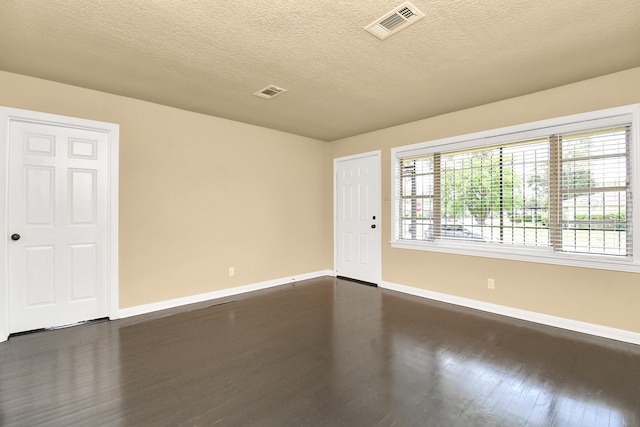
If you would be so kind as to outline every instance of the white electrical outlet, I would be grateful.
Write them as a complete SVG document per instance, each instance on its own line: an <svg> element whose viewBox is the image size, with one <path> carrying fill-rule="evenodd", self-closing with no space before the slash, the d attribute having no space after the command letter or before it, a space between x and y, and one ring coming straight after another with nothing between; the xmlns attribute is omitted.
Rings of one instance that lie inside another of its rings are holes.
<svg viewBox="0 0 640 427"><path fill-rule="evenodd" d="M488 289L495 289L495 283L494 279L490 278L488 278L487 281L487 285Z"/></svg>
<svg viewBox="0 0 640 427"><path fill-rule="evenodd" d="M233 267L229 267L228 274L231 278L232 277L235 275L235 268Z"/></svg>

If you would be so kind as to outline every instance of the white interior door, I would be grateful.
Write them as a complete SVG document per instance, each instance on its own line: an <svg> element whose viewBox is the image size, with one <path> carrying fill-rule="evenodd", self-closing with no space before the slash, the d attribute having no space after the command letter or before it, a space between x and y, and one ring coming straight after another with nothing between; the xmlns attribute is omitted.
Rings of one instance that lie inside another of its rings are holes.
<svg viewBox="0 0 640 427"><path fill-rule="evenodd" d="M9 333L63 325L104 317L109 314L108 287L108 232L107 228L108 200L108 132L23 120L9 120L8 233L10 237L7 250L8 255Z"/></svg>
<svg viewBox="0 0 640 427"><path fill-rule="evenodd" d="M337 159L334 164L336 172L335 198L336 208L336 242L335 246L336 256L336 275L373 283L378 284L381 278L381 254L381 241L380 218L381 214L380 199L380 152L374 152L361 155Z"/></svg>

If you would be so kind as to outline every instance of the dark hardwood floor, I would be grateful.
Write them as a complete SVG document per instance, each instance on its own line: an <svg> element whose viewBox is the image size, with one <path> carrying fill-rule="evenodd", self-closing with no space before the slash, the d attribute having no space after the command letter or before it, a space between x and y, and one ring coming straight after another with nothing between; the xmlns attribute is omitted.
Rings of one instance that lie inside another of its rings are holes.
<svg viewBox="0 0 640 427"><path fill-rule="evenodd" d="M510 426L636 426L640 424L640 347L501 317L328 277L275 288L221 304L205 303L183 309L14 337L0 345L0 426Z"/></svg>

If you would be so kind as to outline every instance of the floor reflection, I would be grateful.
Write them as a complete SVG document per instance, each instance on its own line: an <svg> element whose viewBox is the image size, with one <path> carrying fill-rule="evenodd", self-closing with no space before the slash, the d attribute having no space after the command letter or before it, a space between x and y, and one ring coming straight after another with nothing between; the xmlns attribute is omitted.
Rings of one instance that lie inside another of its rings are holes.
<svg viewBox="0 0 640 427"><path fill-rule="evenodd" d="M89 425L94 422L97 410L101 413L101 420L105 425L119 418L121 412L122 398L120 391L118 329L107 322L102 322L20 336L0 345L0 426L71 425ZM52 414L62 414L64 421L52 423Z"/></svg>
<svg viewBox="0 0 640 427"><path fill-rule="evenodd" d="M394 378L393 386L401 396L408 389L414 389L414 403L429 409L430 417L459 425L518 425L547 426L551 425L610 426L637 425L640 400L636 386L639 376L637 354L627 354L567 338L566 334L548 335L534 328L510 325L508 320L492 320L485 316L475 317L471 311L460 309L458 321L442 319L442 314L450 318L452 313L443 311L437 303L423 305L423 319L404 318L399 311L406 311L407 298L386 294L382 298L382 311L388 313L385 334L393 356L390 360ZM620 364L632 361L626 374L621 375ZM571 352L564 351L571 346Z"/></svg>
<svg viewBox="0 0 640 427"><path fill-rule="evenodd" d="M332 278L321 278L262 292L220 305L201 305L147 316L18 337L0 345L0 425L86 426L91 425L138 426L210 425L237 426L549 426L632 426L640 424L640 346L619 343L495 316Z"/></svg>

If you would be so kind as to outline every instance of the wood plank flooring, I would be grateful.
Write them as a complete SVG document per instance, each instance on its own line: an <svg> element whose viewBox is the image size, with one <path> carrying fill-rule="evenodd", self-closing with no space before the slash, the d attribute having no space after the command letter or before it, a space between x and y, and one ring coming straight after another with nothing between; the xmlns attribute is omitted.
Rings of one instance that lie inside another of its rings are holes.
<svg viewBox="0 0 640 427"><path fill-rule="evenodd" d="M219 305L207 304L111 322L96 323L14 337L0 345L0 426L494 426L636 426L640 424L640 347L501 317L327 277L279 287Z"/></svg>

